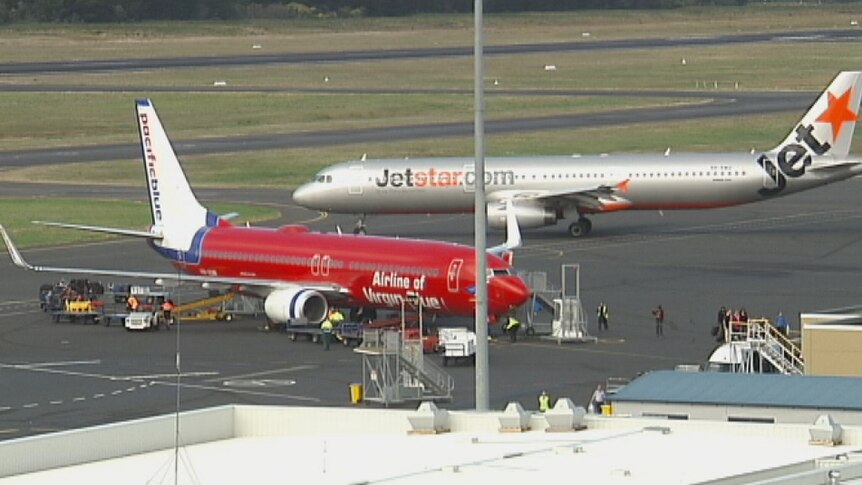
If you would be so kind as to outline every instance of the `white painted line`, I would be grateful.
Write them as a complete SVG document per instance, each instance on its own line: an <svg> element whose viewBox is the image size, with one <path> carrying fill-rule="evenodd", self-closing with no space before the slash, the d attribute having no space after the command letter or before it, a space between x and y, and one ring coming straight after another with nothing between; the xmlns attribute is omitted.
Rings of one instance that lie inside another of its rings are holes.
<svg viewBox="0 0 862 485"><path fill-rule="evenodd" d="M128 388L125 390L128 392L132 392L137 390L137 387L133 387L135 386Z"/></svg>
<svg viewBox="0 0 862 485"><path fill-rule="evenodd" d="M12 408L8 406L3 406L1 407L0 408L0 412L5 411L11 410Z"/></svg>
<svg viewBox="0 0 862 485"><path fill-rule="evenodd" d="M43 366L35 367L28 365L24 365L0 364L0 368L48 373L82 377L89 377L115 381L118 380L124 380L126 378L101 374L88 373L57 369L47 368L41 367Z"/></svg>
<svg viewBox="0 0 862 485"><path fill-rule="evenodd" d="M61 400L56 400L54 401L50 401L50 403L48 404L55 405L59 405L63 404L63 401Z"/></svg>
<svg viewBox="0 0 862 485"><path fill-rule="evenodd" d="M26 409L38 407L40 405L37 403L32 403L24 405L21 407Z"/></svg>
<svg viewBox="0 0 862 485"><path fill-rule="evenodd" d="M0 314L0 318L4 318L23 315L27 315L32 314L41 313L41 310L33 310L31 311L12 312L8 313L4 312L5 313Z"/></svg>
<svg viewBox="0 0 862 485"><path fill-rule="evenodd" d="M112 392L111 391L111 395L117 395L122 393L124 391L120 390L117 390Z"/></svg>
<svg viewBox="0 0 862 485"><path fill-rule="evenodd" d="M101 393L97 394L94 394L93 397L94 399L98 399L104 397L105 395Z"/></svg>
<svg viewBox="0 0 862 485"><path fill-rule="evenodd" d="M35 304L37 302L34 300L12 300L8 301L0 302L0 306L7 305L25 303L31 303Z"/></svg>
<svg viewBox="0 0 862 485"><path fill-rule="evenodd" d="M86 361L70 361L48 362L39 363L23 364L18 367L22 368L37 368L59 366L84 365L101 364L101 360L90 360Z"/></svg>
<svg viewBox="0 0 862 485"><path fill-rule="evenodd" d="M71 400L74 402L78 402L86 400L86 398L84 397L76 397Z"/></svg>
<svg viewBox="0 0 862 485"><path fill-rule="evenodd" d="M305 370L312 370L318 368L318 365L301 365L292 367L272 370L233 376L229 376L223 379L229 380L240 380L267 375L291 372ZM222 379L211 379L206 382L212 382L222 380Z"/></svg>
<svg viewBox="0 0 862 485"><path fill-rule="evenodd" d="M239 394L268 397L311 402L321 402L321 399L307 396L302 396L285 394L271 393L256 391L251 391L239 389L212 386L188 384L181 384L181 388L186 388ZM176 387L176 383L172 382L156 382L152 383L155 384L172 387Z"/></svg>
<svg viewBox="0 0 862 485"><path fill-rule="evenodd" d="M131 380L135 381L138 380L163 379L176 378L178 374L174 373L172 374L158 374L148 375L128 376L116 379ZM213 376L219 375L219 372L208 371L206 372L197 372L181 373L179 377L190 377Z"/></svg>

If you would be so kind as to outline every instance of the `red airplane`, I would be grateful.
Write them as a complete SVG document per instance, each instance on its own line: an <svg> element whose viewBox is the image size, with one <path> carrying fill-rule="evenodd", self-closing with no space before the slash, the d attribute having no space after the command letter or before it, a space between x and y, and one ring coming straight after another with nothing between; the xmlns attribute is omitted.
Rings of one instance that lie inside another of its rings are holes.
<svg viewBox="0 0 862 485"><path fill-rule="evenodd" d="M233 290L263 298L266 316L275 323L319 323L326 317L330 304L349 307L421 308L427 312L471 316L475 310L475 251L473 247L444 242L311 232L306 226L292 225L274 228L236 226L202 206L191 189L168 137L150 99L136 101L137 118L153 223L147 231L47 222L41 224L146 238L152 247L185 274L36 266L25 261L2 226L0 230L13 262L22 268L39 271L145 278L230 286ZM524 303L531 291L500 255L520 244L520 233L512 215L508 241L488 252L489 317L500 316Z"/></svg>

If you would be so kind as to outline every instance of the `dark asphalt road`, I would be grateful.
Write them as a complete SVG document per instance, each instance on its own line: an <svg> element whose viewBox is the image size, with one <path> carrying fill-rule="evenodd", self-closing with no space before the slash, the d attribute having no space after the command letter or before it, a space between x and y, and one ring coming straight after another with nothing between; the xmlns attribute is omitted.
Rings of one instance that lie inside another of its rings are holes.
<svg viewBox="0 0 862 485"><path fill-rule="evenodd" d="M65 62L24 62L0 64L0 75L84 72L109 72L148 69L167 69L224 66L239 66L273 64L322 63L385 60L420 59L435 57L468 57L473 55L473 46L455 46L447 47L363 50L354 51L265 54L237 56L206 56L135 59L77 60ZM499 45L488 45L483 48L486 55L508 55L547 52L611 50L627 49L662 48L703 45L760 43L765 42L833 42L858 40L862 35L862 29L838 29L834 30L813 30L665 38L612 40L606 41L585 40L569 42Z"/></svg>

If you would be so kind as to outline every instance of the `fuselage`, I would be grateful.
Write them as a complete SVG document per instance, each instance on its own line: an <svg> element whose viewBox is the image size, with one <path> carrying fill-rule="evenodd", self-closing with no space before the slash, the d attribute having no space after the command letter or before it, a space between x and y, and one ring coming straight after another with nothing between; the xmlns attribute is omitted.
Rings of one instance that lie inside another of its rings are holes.
<svg viewBox="0 0 862 485"><path fill-rule="evenodd" d="M859 165L819 172L808 172L799 177L787 178L781 183L760 164L756 154L669 153L653 155L641 154L586 156L489 157L486 161L486 190L489 203L515 195L517 201L532 193L539 199L546 194L560 194L559 201L571 192L566 208L588 213L633 209L689 209L732 206L788 194L845 179L860 173ZM423 159L387 159L345 162L328 167L317 174L313 180L295 191L294 198L300 204L317 210L342 213L452 213L473 211L475 173L471 158L427 158ZM578 196L577 192L594 190L599 187L615 188L615 196L596 202ZM812 166L832 162L832 157L815 157Z"/></svg>
<svg viewBox="0 0 862 485"><path fill-rule="evenodd" d="M472 315L475 310L475 252L472 247L437 241L329 234L311 232L304 226L286 226L278 229L237 227L223 225L202 230L193 249L182 256L171 255L177 267L191 274L212 277L226 277L250 280L281 281L312 287L339 287L348 290L347 303L352 306L386 307L400 309L403 301L408 303L408 309L414 309L418 298L424 311L460 315ZM488 255L489 314L499 315L523 304L531 292L520 277L512 274L510 264L495 255Z"/></svg>

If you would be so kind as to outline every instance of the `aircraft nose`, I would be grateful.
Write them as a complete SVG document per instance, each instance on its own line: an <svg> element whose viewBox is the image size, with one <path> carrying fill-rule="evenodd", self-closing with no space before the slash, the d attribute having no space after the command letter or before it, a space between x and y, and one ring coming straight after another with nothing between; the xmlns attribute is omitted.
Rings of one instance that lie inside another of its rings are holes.
<svg viewBox="0 0 862 485"><path fill-rule="evenodd" d="M305 184L294 190L293 197L294 202L302 206L310 208L316 208L315 203L317 198L316 195L316 191L309 184Z"/></svg>
<svg viewBox="0 0 862 485"><path fill-rule="evenodd" d="M525 303L529 298L532 292L523 280L517 276L505 276L491 279L491 300L496 302L498 307L498 312L505 312L518 307Z"/></svg>

